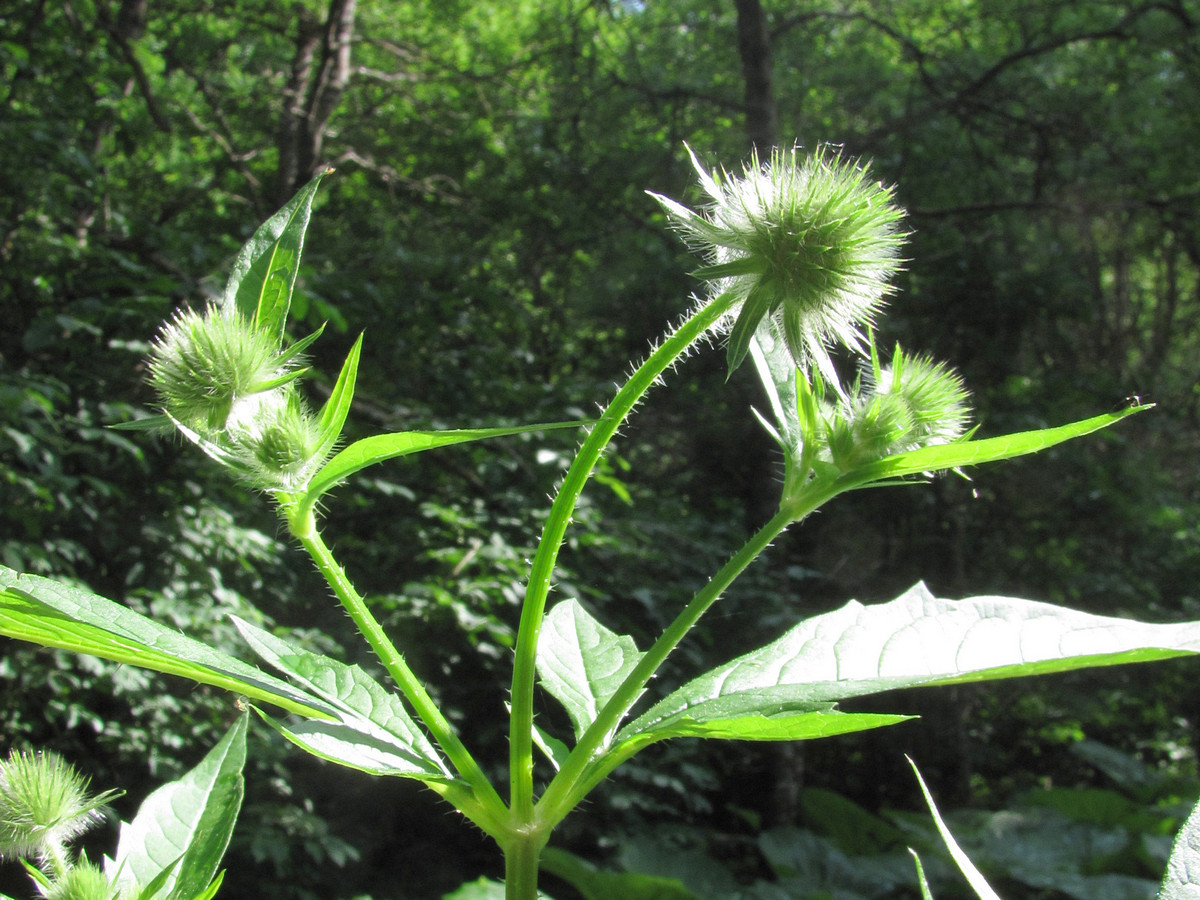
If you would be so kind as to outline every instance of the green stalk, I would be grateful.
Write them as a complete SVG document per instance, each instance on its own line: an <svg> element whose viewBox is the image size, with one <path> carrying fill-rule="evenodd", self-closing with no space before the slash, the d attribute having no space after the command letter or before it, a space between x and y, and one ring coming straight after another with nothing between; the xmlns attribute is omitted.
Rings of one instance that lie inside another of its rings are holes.
<svg viewBox="0 0 1200 900"><path fill-rule="evenodd" d="M508 810L493 786L428 693L370 611L321 537L311 509L295 520L288 516L289 528L309 554L355 624L458 773L472 787L473 799L456 793L446 797L486 832L500 841L507 827Z"/></svg>
<svg viewBox="0 0 1200 900"><path fill-rule="evenodd" d="M505 861L505 900L537 900L538 896L537 888L540 852L547 842L548 830L529 833L517 833L504 845Z"/></svg>
<svg viewBox="0 0 1200 900"><path fill-rule="evenodd" d="M537 805L538 820L551 828L570 812L625 756L614 756L593 766L597 756L661 665L703 615L745 569L791 524L803 518L841 491L829 480L818 480L807 484L788 497L774 516L754 534L693 598L662 633L608 701L574 747Z"/></svg>
<svg viewBox="0 0 1200 900"><path fill-rule="evenodd" d="M551 580L559 551L578 499L603 451L626 417L665 370L726 312L735 300L730 294L722 294L699 309L666 338L620 389L588 435L569 468L552 506L533 561L520 619L511 694L510 735L510 801L517 821L531 821L533 814L533 703L536 655Z"/></svg>

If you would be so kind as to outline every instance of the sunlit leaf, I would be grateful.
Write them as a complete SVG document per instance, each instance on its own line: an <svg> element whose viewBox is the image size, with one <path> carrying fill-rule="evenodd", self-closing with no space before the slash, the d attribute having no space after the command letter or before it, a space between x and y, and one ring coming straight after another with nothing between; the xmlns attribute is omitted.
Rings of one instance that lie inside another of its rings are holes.
<svg viewBox="0 0 1200 900"><path fill-rule="evenodd" d="M320 717L333 714L323 702L258 669L94 593L36 576L22 575L0 565L0 634L45 646L74 651L190 679L269 703L291 712Z"/></svg>
<svg viewBox="0 0 1200 900"><path fill-rule="evenodd" d="M292 294L299 269L305 233L310 219L312 203L319 185L326 172L322 172L301 189L289 202L259 228L241 250L234 263L224 295L225 307L235 308L259 328L272 333L282 340Z"/></svg>
<svg viewBox="0 0 1200 900"><path fill-rule="evenodd" d="M1044 603L1005 597L978 597L957 601L936 599L921 583L893 602L866 607L854 601L836 611L801 622L776 641L690 681L620 731L618 740L674 726L677 721L705 722L729 717L731 710L829 702L911 686L980 681L1158 659L1200 652L1200 623L1158 625L1082 613Z"/></svg>
<svg viewBox="0 0 1200 900"><path fill-rule="evenodd" d="M436 431L412 431L372 436L352 443L334 456L315 474L308 487L306 498L311 502L353 474L369 466L391 459L427 450L490 438L582 426L582 422L561 422L524 426Z"/></svg>
<svg viewBox="0 0 1200 900"><path fill-rule="evenodd" d="M909 762L917 778L920 788L933 817L937 828L952 858L980 900L1000 900L999 896L995 893L982 875L958 844L942 818L926 785L915 765L910 758Z"/></svg>
<svg viewBox="0 0 1200 900"><path fill-rule="evenodd" d="M106 870L124 886L150 883L166 869L172 871L155 895L166 900L191 900L204 892L213 881L230 840L243 797L242 771L246 756L247 717L241 715L223 738L196 767L179 779L155 790L143 803L131 823L122 825L115 860L106 860Z"/></svg>
<svg viewBox="0 0 1200 900"><path fill-rule="evenodd" d="M398 696L388 691L361 669L297 647L234 616L234 624L252 649L269 664L295 680L336 710L337 721L279 722L264 716L285 737L321 758L374 774L403 776L433 781L448 781L452 777L432 744L411 719Z"/></svg>
<svg viewBox="0 0 1200 900"><path fill-rule="evenodd" d="M577 600L569 599L554 606L545 619L538 647L537 669L543 685L549 693L562 703L571 719L577 739L583 734L643 655L637 649L631 637L612 632L590 615Z"/></svg>
<svg viewBox="0 0 1200 900"><path fill-rule="evenodd" d="M1151 405L1140 405L1061 426L988 438L936 445L894 455L847 472L840 480L851 487L950 469L969 467L1035 453L1072 439L1096 432L1138 412L1149 409Z"/></svg>
<svg viewBox="0 0 1200 900"><path fill-rule="evenodd" d="M340 436L353 399L358 366L364 337L360 335L348 354L332 391L321 411L318 423L320 445L317 453L322 456L332 450Z"/></svg>
<svg viewBox="0 0 1200 900"><path fill-rule="evenodd" d="M1166 872L1159 895L1159 900L1200 900L1200 803L1192 811L1175 840Z"/></svg>

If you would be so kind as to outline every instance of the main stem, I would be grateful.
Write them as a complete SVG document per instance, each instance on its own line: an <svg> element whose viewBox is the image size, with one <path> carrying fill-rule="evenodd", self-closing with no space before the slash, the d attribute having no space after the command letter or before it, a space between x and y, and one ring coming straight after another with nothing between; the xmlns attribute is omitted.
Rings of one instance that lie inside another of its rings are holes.
<svg viewBox="0 0 1200 900"><path fill-rule="evenodd" d="M503 847L505 855L505 900L537 900L538 896L537 888L540 853L548 838L548 830L531 833L520 832L510 837Z"/></svg>
<svg viewBox="0 0 1200 900"><path fill-rule="evenodd" d="M308 511L296 522L289 520L290 529L304 547L370 646L459 774L472 788L477 807L463 808L464 796L454 803L494 838L500 839L507 815L505 804L473 757L368 608L319 534L312 511Z"/></svg>
<svg viewBox="0 0 1200 900"><path fill-rule="evenodd" d="M515 821L533 822L533 702L537 648L552 576L560 548L579 497L603 451L624 420L661 374L729 309L734 300L728 293L709 301L680 325L633 374L616 395L588 435L569 468L553 504L533 561L520 620L511 694L510 735L510 800Z"/></svg>

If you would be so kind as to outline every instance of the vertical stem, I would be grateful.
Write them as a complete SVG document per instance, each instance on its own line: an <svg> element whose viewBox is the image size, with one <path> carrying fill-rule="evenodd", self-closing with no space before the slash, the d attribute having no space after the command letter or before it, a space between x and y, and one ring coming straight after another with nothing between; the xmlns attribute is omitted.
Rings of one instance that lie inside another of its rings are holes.
<svg viewBox="0 0 1200 900"><path fill-rule="evenodd" d="M459 808L490 834L497 838L508 813L504 803L450 724L367 607L323 540L316 526L313 514L310 509L299 521L288 520L291 530L313 559L319 571L329 584L355 624L420 718L461 776L471 787L475 798L479 803L479 809Z"/></svg>
<svg viewBox="0 0 1200 900"><path fill-rule="evenodd" d="M509 841L505 846L505 876L506 900L537 900L539 892L537 888L540 852L546 842L546 837L541 833L521 833Z"/></svg>
<svg viewBox="0 0 1200 900"><path fill-rule="evenodd" d="M713 299L681 324L630 377L595 424L569 468L550 511L532 566L520 619L511 695L510 734L510 802L517 821L533 821L533 750L532 735L536 653L553 571L564 536L579 497L604 449L624 420L661 374L729 309L734 299L727 294Z"/></svg>

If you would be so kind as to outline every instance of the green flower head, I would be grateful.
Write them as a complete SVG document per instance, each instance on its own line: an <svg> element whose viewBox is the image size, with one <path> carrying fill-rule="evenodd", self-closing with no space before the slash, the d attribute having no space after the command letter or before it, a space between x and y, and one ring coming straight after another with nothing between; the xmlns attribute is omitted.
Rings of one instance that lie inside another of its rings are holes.
<svg viewBox="0 0 1200 900"><path fill-rule="evenodd" d="M159 395L164 410L178 422L204 434L224 429L234 406L239 400L279 385L296 376L275 337L263 330L255 328L239 313L213 306L201 314L191 311L182 312L163 327L153 348L150 359L150 382Z"/></svg>
<svg viewBox="0 0 1200 900"><path fill-rule="evenodd" d="M11 752L0 764L0 857L48 858L61 856L65 845L102 819L96 809L115 795L111 792L93 797L87 791L89 782L56 754Z"/></svg>
<svg viewBox="0 0 1200 900"><path fill-rule="evenodd" d="M710 264L696 274L715 283L715 293L733 292L737 302L728 345L728 365L731 373L746 355L752 335L766 316L775 316L791 354L800 368L815 365L831 383L837 381L829 350L837 344L862 353L864 342L861 327L870 323L892 289L890 280L901 265L901 210L893 201L892 190L870 179L866 168L825 149L808 155L776 149L764 165L755 154L740 177L705 170L692 153L692 160L710 202L698 213L668 198L655 195L688 243L707 257Z"/></svg>
<svg viewBox="0 0 1200 900"><path fill-rule="evenodd" d="M302 399L290 385L262 396L263 401L251 411L236 408L230 422L245 416L246 420L242 427L230 430L235 452L246 460L250 483L257 487L274 490L297 490L302 488L314 471L324 463L326 454L322 451L319 424Z"/></svg>
<svg viewBox="0 0 1200 900"><path fill-rule="evenodd" d="M959 375L947 366L925 357L908 357L897 347L891 366L881 367L876 357L873 369L846 399L826 412L825 431L830 460L842 471L848 471L886 456L957 440L965 433L969 420L969 396Z"/></svg>
<svg viewBox="0 0 1200 900"><path fill-rule="evenodd" d="M53 880L42 892L44 900L115 900L123 894L127 896L132 892L122 892L99 867L86 863L82 863L74 866L60 877Z"/></svg>

